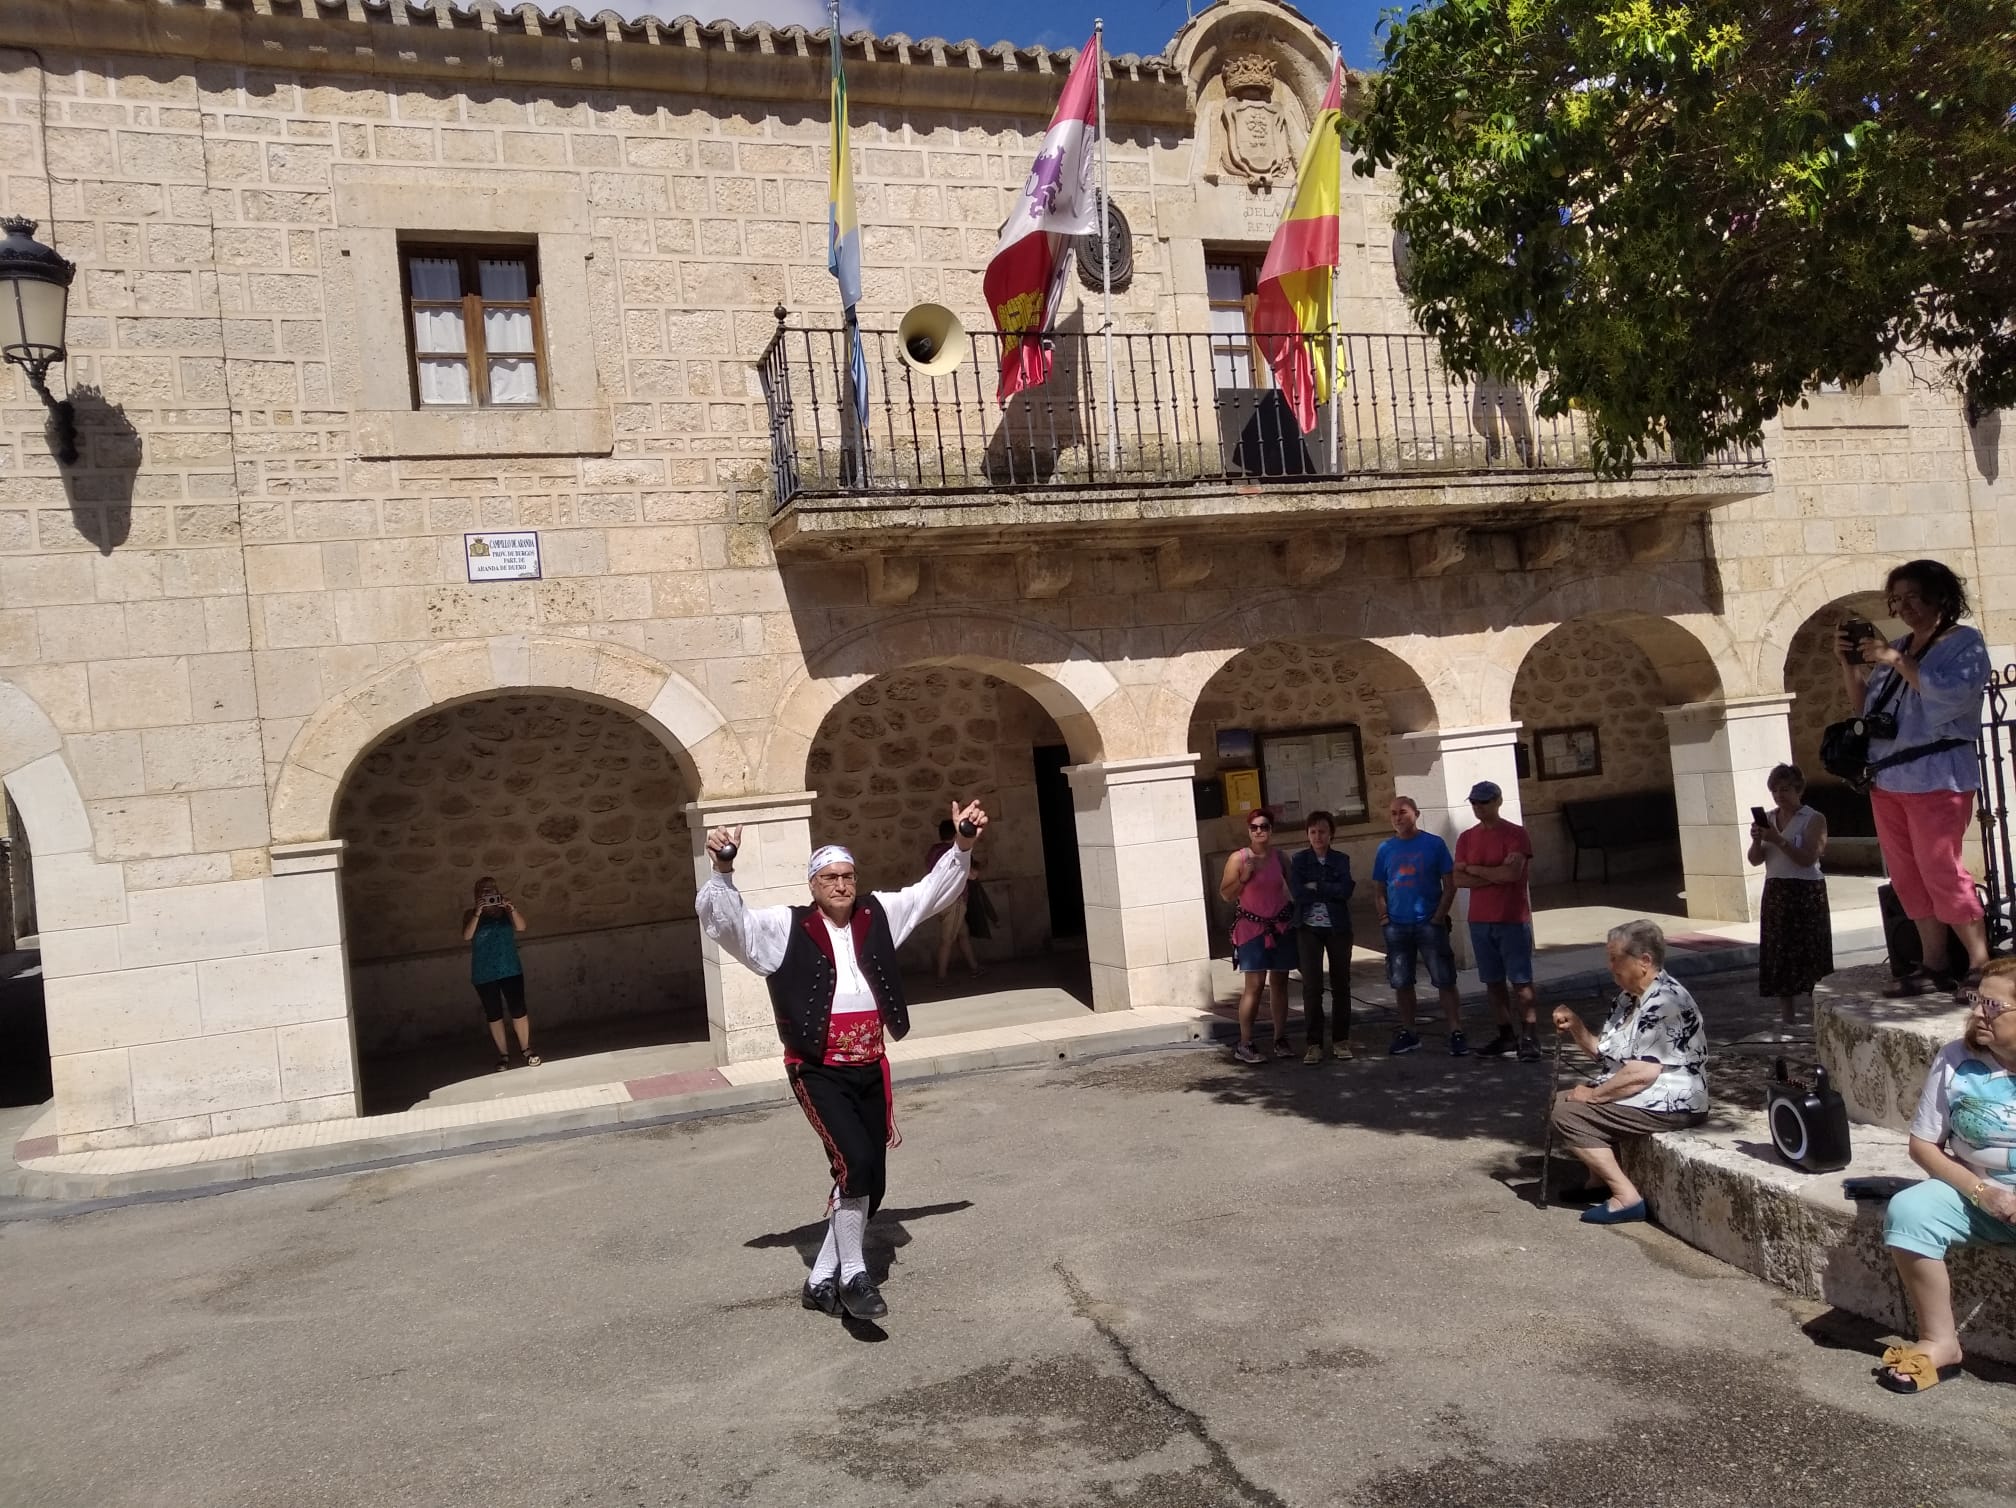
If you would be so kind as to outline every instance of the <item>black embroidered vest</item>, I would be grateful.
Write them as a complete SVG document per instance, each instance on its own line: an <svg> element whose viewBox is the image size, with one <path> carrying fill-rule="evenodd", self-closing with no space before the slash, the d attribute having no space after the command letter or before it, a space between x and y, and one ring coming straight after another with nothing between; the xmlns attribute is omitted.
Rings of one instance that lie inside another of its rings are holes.
<svg viewBox="0 0 2016 1508"><path fill-rule="evenodd" d="M792 930L783 961L767 978L778 1034L787 1052L806 1062L823 1062L838 976L829 931L817 906L792 907ZM876 1000L879 1017L890 1038L901 1040L910 1027L893 938L883 908L870 897L857 903L849 927L862 974Z"/></svg>

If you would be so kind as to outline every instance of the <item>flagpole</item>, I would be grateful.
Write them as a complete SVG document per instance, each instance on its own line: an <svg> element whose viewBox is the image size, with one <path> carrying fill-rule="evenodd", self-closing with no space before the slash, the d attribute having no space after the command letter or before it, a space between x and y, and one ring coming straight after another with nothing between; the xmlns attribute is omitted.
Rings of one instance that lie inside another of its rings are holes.
<svg viewBox="0 0 2016 1508"><path fill-rule="evenodd" d="M1330 283L1330 311L1329 368L1331 423L1328 450L1328 471L1331 476L1339 475L1341 413L1341 376L1339 365L1338 290L1341 273L1341 207L1343 202L1345 163L1340 150L1338 167L1339 181L1339 224ZM1333 78L1341 63L1341 48L1333 44ZM1341 121L1341 93L1340 89L1340 125Z"/></svg>
<svg viewBox="0 0 2016 1508"><path fill-rule="evenodd" d="M1105 91L1105 61L1103 43L1103 19L1095 19L1095 33L1099 154L1099 233L1102 265L1105 377L1107 421L1107 453L1109 469L1117 471L1119 462L1117 419L1117 400L1114 379L1112 290L1110 229L1111 223L1108 179L1107 125Z"/></svg>

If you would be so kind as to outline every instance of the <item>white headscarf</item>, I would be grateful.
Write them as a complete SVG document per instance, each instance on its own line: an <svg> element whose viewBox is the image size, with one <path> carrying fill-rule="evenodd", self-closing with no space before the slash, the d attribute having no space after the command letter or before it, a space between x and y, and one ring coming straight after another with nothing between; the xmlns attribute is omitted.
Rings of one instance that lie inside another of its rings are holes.
<svg viewBox="0 0 2016 1508"><path fill-rule="evenodd" d="M807 874L808 882L823 869L837 863L855 863L854 857L847 848L837 845L827 845L815 850L808 863Z"/></svg>

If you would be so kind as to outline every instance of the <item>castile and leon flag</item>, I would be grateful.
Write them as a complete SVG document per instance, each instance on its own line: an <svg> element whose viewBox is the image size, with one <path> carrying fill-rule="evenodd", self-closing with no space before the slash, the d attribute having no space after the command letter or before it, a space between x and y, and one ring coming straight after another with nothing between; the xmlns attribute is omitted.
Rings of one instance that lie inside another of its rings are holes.
<svg viewBox="0 0 2016 1508"><path fill-rule="evenodd" d="M1052 356L1041 338L1054 324L1069 265L1069 239L1094 232L1098 218L1096 167L1097 71L1102 64L1096 33L1076 61L1018 203L1009 217L983 279L984 298L995 327L1003 336L998 401L1048 379Z"/></svg>
<svg viewBox="0 0 2016 1508"><path fill-rule="evenodd" d="M1274 235L1262 267L1253 319L1256 341L1304 435L1315 429L1318 409L1329 397L1331 378L1328 334L1334 321L1334 280L1339 248L1342 66L1339 60L1313 123L1299 165L1295 196Z"/></svg>

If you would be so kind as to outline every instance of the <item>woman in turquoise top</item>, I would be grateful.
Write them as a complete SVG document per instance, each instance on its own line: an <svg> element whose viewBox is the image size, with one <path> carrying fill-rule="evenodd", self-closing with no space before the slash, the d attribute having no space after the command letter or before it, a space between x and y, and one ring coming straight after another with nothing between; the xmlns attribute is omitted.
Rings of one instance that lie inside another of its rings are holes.
<svg viewBox="0 0 2016 1508"><path fill-rule="evenodd" d="M498 1053L497 1070L509 1069L511 1061L503 1020L507 1008L526 1066L539 1066L543 1060L529 1048L530 1024L526 1009L523 971L515 936L525 930L528 923L515 905L503 896L493 877L484 876L474 886L474 907L465 913L462 938L471 943L471 976Z"/></svg>

